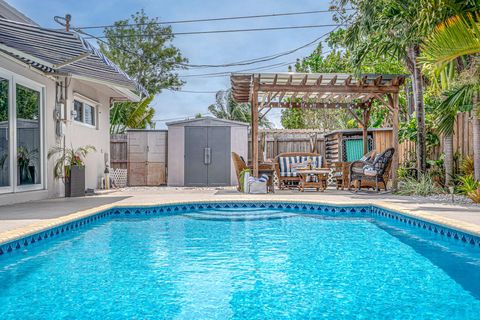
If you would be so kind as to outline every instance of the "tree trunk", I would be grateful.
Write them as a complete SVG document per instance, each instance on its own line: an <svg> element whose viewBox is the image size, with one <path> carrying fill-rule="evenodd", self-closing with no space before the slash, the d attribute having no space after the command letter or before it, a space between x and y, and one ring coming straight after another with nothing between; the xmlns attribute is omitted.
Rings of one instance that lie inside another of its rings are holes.
<svg viewBox="0 0 480 320"><path fill-rule="evenodd" d="M480 113L479 104L479 92L477 91L474 95L473 108L472 112L473 116L472 122L473 132L473 148L474 152L473 156L474 166L474 175L477 180L480 181L480 120L479 115L480 117L479 111Z"/></svg>
<svg viewBox="0 0 480 320"><path fill-rule="evenodd" d="M453 185L453 168L454 164L453 155L453 134L449 135L445 135L444 138L444 152L445 156L444 160L445 174L445 185L448 186Z"/></svg>
<svg viewBox="0 0 480 320"><path fill-rule="evenodd" d="M426 139L425 114L423 96L423 82L421 68L417 61L417 57L420 55L420 50L418 45L409 46L408 53L409 57L413 64L413 73L412 82L413 86L415 110L417 123L417 136L416 147L417 169L419 173L424 173L426 170Z"/></svg>

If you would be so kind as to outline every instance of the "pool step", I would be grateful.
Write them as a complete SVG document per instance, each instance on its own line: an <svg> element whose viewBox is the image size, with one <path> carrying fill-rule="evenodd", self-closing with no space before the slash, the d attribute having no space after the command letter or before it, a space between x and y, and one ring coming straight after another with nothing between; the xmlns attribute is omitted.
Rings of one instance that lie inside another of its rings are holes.
<svg viewBox="0 0 480 320"><path fill-rule="evenodd" d="M298 214L281 211L275 211L271 210L267 211L251 211L243 212L239 210L233 211L233 210L228 212L224 210L211 210L205 211L202 210L183 214L183 216L194 219L203 220L225 221L248 220L259 220L282 219L292 217Z"/></svg>

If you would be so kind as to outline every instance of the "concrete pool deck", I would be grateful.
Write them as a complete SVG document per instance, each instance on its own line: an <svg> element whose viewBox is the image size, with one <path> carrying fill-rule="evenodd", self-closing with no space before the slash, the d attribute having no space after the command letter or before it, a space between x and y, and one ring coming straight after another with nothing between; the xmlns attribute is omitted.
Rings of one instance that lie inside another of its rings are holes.
<svg viewBox="0 0 480 320"><path fill-rule="evenodd" d="M387 193L338 191L334 189L329 189L325 192L317 192L311 191L301 192L292 190L278 191L274 194L258 195L249 195L237 192L234 188L215 189L211 188L200 189L188 188L147 187L143 188L129 188L108 194L78 198L72 198L52 199L5 206L0 206L0 244L31 234L117 206L139 206L185 202L218 201L267 201L314 202L330 204L350 205L354 204L375 205L398 211L407 215L471 233L480 237L480 206L468 206L454 204L394 195Z"/></svg>

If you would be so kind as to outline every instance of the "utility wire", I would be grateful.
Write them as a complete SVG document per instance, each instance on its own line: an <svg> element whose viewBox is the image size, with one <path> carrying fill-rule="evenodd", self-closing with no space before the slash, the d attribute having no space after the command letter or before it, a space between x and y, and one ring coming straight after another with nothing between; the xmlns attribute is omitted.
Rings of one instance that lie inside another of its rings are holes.
<svg viewBox="0 0 480 320"><path fill-rule="evenodd" d="M184 35L190 35L213 34L229 33L248 32L269 31L280 30L303 29L333 27L346 26L343 24L322 24L320 25L310 25L292 26L270 27L260 28L238 29L216 30L197 31L185 32L179 32L163 33L163 35L171 35L175 36ZM152 34L135 34L133 35L122 35L110 36L117 38L144 37L152 37ZM91 38L100 39L107 39L107 36L93 36L89 37L86 37L86 39L93 39ZM156 34L162 34L161 32ZM82 28L76 28L81 29Z"/></svg>
<svg viewBox="0 0 480 320"><path fill-rule="evenodd" d="M204 91L186 90L180 90L166 89L174 93L190 93L207 94L214 94L218 92L219 91Z"/></svg>
<svg viewBox="0 0 480 320"><path fill-rule="evenodd" d="M283 56L288 55L309 46L314 44L332 32L338 29L340 27L337 27L330 31L324 34L310 42L301 46L285 52L279 53L273 55L261 57L253 59L240 61L226 64L212 65L201 65L187 64L179 63L178 65L189 68L212 68L223 67L247 65L254 64L267 61L276 59ZM101 38L84 31L76 27L72 27L72 29L79 33L88 37L93 38L104 44L108 46L110 45L108 42ZM138 54L125 48L116 47L118 49L130 54L136 55Z"/></svg>
<svg viewBox="0 0 480 320"><path fill-rule="evenodd" d="M256 73L254 72L257 71L272 69L278 67L286 66L295 64L298 60L294 60L296 61L285 62L268 65L252 68L238 70L219 72L199 74L183 75L179 75L179 78L209 78L224 77L229 76L233 73L239 73L252 71L252 73ZM329 50L321 53L324 55L328 54L332 52L332 50Z"/></svg>
<svg viewBox="0 0 480 320"><path fill-rule="evenodd" d="M197 77L214 76L218 76L229 75L232 73L236 73L252 71L259 70L268 69L285 66L295 63L295 61L291 62L283 62L269 65L261 66L255 68L251 68L239 70L229 71L215 72L207 73L195 74L179 75L179 77L184 78L193 78Z"/></svg>
<svg viewBox="0 0 480 320"><path fill-rule="evenodd" d="M310 46L316 43L327 36L331 33L338 29L338 26L332 30L301 46L287 51L267 56L247 60L243 60L235 62L222 64L185 64L181 63L180 65L190 68L220 68L234 66L240 66L258 63L276 59L283 56L289 55L302 49Z"/></svg>
<svg viewBox="0 0 480 320"><path fill-rule="evenodd" d="M336 12L336 10L328 9L330 10L318 10L310 11L292 12L267 14L240 16L223 17L211 18L197 19L183 20L161 21L153 23L160 25L164 24L168 25L173 24L181 24L188 23L205 22L218 21L231 20L254 19L260 18L277 17L285 16L302 15L314 14L321 13L327 13ZM91 26L77 27L80 29L103 29L108 28L115 27L115 25L100 25L96 26ZM134 23L122 25L126 27L131 26L140 26L149 24L151 23ZM354 9L344 9L349 11Z"/></svg>

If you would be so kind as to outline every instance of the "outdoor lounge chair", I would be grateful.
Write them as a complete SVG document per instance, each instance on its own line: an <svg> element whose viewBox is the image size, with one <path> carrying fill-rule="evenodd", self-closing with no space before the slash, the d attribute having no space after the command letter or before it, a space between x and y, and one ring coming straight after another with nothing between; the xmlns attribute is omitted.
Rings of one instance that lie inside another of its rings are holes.
<svg viewBox="0 0 480 320"><path fill-rule="evenodd" d="M250 169L250 172L254 172L253 171L252 167L247 165L244 159L236 153L232 151L232 160L234 164L235 170L239 184L237 188L239 192L243 189L240 185L240 178L241 172L245 169ZM259 164L259 174L266 174L269 178L267 182L267 187L270 192L274 192L273 164Z"/></svg>
<svg viewBox="0 0 480 320"><path fill-rule="evenodd" d="M364 187L374 187L378 193L379 189L379 183L382 183L386 191L390 172L390 168L395 148L389 148L382 153L374 157L374 161L366 161L360 160L352 162L350 166L349 179L351 185L356 182L357 191Z"/></svg>
<svg viewBox="0 0 480 320"><path fill-rule="evenodd" d="M278 180L278 185L280 189L292 186L297 187L300 178L295 171L294 166L298 164L305 163L309 160L311 160L313 166L318 167L324 167L323 158L321 155L314 153L299 152L293 153L282 153L275 157L274 161L275 163L275 170Z"/></svg>
<svg viewBox="0 0 480 320"><path fill-rule="evenodd" d="M231 153L232 157L232 160L234 165L238 183L237 191L241 191L240 180L240 175L243 170L248 168L244 160L241 156L234 152Z"/></svg>

